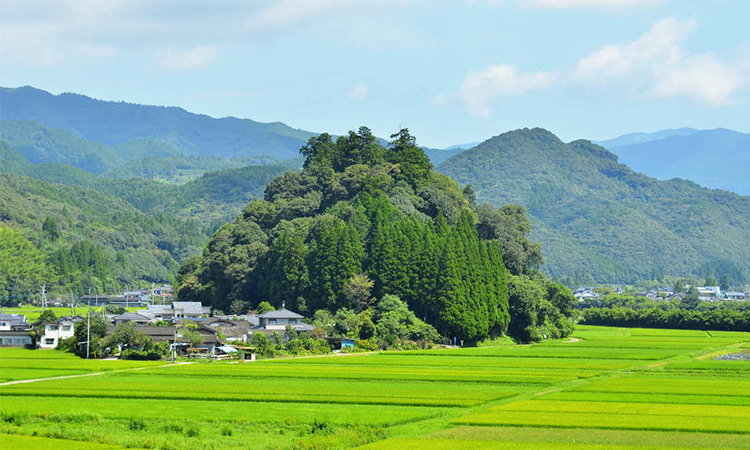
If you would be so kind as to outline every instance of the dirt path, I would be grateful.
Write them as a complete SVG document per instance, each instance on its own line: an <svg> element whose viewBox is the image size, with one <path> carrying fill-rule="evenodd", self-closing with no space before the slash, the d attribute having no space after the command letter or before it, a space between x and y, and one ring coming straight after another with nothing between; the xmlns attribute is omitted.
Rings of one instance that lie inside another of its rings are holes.
<svg viewBox="0 0 750 450"><path fill-rule="evenodd" d="M35 379L22 380L18 380L0 383L0 386L4 386L29 383L52 380L97 376L110 373L115 373L148 369L171 367L179 365L194 364L193 362L178 362L178 363L156 366L149 366L116 370L79 374L68 375Z"/></svg>

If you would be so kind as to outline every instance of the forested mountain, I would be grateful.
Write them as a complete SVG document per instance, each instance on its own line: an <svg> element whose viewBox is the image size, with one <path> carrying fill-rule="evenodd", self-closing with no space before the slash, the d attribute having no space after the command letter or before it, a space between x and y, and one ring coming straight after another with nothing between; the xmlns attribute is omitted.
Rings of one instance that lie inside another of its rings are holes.
<svg viewBox="0 0 750 450"><path fill-rule="evenodd" d="M693 181L705 187L729 190L744 195L750 195L750 135L726 129L715 129L694 132L688 135L677 135L635 144L612 147L609 149L618 155L621 162L634 170L659 179L665 180L677 177Z"/></svg>
<svg viewBox="0 0 750 450"><path fill-rule="evenodd" d="M249 166L206 173L194 180L181 185L168 185L149 180L137 178L117 180L94 174L63 163L45 163L32 165L4 141L0 141L0 172L5 172L26 175L35 179L55 183L91 188L120 198L131 204L142 212L149 214L164 214L183 220L189 220L210 231L214 230L223 223L231 221L250 200L262 197L265 185L276 176L293 169L285 166Z"/></svg>
<svg viewBox="0 0 750 450"><path fill-rule="evenodd" d="M139 139L154 139L163 141L185 154L224 157L270 155L283 159L298 156L298 150L313 133L292 128L280 122L264 123L230 117L218 119L203 115L194 114L177 107L148 106L122 102L101 101L77 94L67 93L56 95L28 86L16 88L0 88L0 119L11 120L34 120L50 128L66 130L80 137L111 146Z"/></svg>
<svg viewBox="0 0 750 450"><path fill-rule="evenodd" d="M100 173L123 164L126 160L110 147L97 142L90 141L63 130L48 128L32 120L24 121L15 121L1 120L0 125L0 139L5 140L11 145L31 163L36 164L47 162L57 162L66 163L93 173ZM4 102L1 109L5 108Z"/></svg>
<svg viewBox="0 0 750 450"><path fill-rule="evenodd" d="M516 203L528 208L534 228L531 236L543 245L547 272L570 283L599 281L615 283L657 278L663 275L700 276L729 274L732 280L747 280L750 269L750 198L721 190L708 190L686 180L660 181L635 172L618 162L617 157L600 146L581 140L566 144L544 129L523 129L499 135L446 161L437 169L464 184L473 184L479 199L495 204Z"/></svg>
<svg viewBox="0 0 750 450"><path fill-rule="evenodd" d="M335 140L327 133L310 139L301 151L307 160L301 173L288 172L272 180L265 189L264 199L250 202L235 221L217 230L200 256L185 263L179 271L177 296L182 300L200 300L224 311L240 312L266 301L277 307L283 305L311 316L320 311L352 311L367 315L376 300L393 294L405 301L416 316L437 327L441 334L473 341L508 332L525 341L568 334L572 328L567 316L574 298L569 290L544 279L537 269L541 262L538 247L527 239L530 226L522 208L511 206L498 209L487 205L476 206L471 188L461 192L456 181L432 171L432 164L407 130L400 130L384 148L365 126Z"/></svg>
<svg viewBox="0 0 750 450"><path fill-rule="evenodd" d="M7 265L23 256L12 249L26 248L25 253L41 255L39 265L10 280L3 280L1 297L20 296L39 291L35 281L44 280L51 288L63 284L66 289L82 294L90 288L95 292L111 292L123 285L169 281L180 261L196 253L206 240L196 225L179 221L162 214L146 215L122 199L93 189L50 183L19 175L0 173L0 229L6 239L0 249Z"/></svg>
<svg viewBox="0 0 750 450"><path fill-rule="evenodd" d="M661 130L656 132L648 133L641 132L625 134L616 138L600 141L594 141L594 143L610 150L614 149L615 147L636 144L658 140L674 136L687 136L700 131L696 129L687 127L676 129L669 129Z"/></svg>

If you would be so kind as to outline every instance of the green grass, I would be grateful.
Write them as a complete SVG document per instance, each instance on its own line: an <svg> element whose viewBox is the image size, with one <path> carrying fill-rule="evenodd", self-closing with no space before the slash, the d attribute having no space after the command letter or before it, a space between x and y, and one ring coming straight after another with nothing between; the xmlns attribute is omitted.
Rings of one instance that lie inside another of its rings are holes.
<svg viewBox="0 0 750 450"><path fill-rule="evenodd" d="M460 440L485 440L545 443L614 445L674 447L725 448L730 448L738 450L750 450L750 442L745 434L725 434L682 432L646 431L587 429L529 428L519 427L456 427L432 433L428 438Z"/></svg>
<svg viewBox="0 0 750 450"><path fill-rule="evenodd" d="M22 434L37 434L36 439L59 439L73 447L47 442L25 444L28 448L76 448L79 442L104 448L138 448L196 450L221 449L302 450L386 449L473 450L607 450L750 449L750 364L742 361L716 361L707 356L737 349L750 342L744 333L720 333L689 330L652 330L582 326L573 335L579 341L558 340L527 346L500 345L492 347L430 350L302 359L270 360L247 363L216 362L156 367L165 363L83 360L61 352L0 349L0 378L39 378L61 374L107 372L100 375L0 386L0 434L23 440Z"/></svg>
<svg viewBox="0 0 750 450"><path fill-rule="evenodd" d="M573 343L563 345L548 346L542 345L505 347L471 348L432 350L423 350L400 352L385 352L389 355L410 355L459 356L490 357L542 358L602 359L639 360L657 360L670 358L689 352L681 349L597 348L578 347Z"/></svg>
<svg viewBox="0 0 750 450"><path fill-rule="evenodd" d="M414 365L403 366L399 365L360 365L352 364L342 365L320 364L268 364L261 362L249 364L226 364L190 365L179 367L170 367L146 373L163 373L172 376L206 376L256 378L274 377L279 378L330 378L360 380L434 381L438 382L478 382L508 384L549 384L599 375L601 371L574 369L537 369L482 367L446 367L432 366L422 367Z"/></svg>
<svg viewBox="0 0 750 450"><path fill-rule="evenodd" d="M605 414L589 412L549 411L544 412L534 411L507 411L494 409L486 412L472 414L453 421L454 424L492 426L525 426L577 428L627 429L642 430L686 431L729 433L750 433L750 421L724 417L700 416L697 410L695 416L681 416L649 414L645 415L625 414Z"/></svg>
<svg viewBox="0 0 750 450"><path fill-rule="evenodd" d="M442 413L443 409L405 406L389 407L378 405L347 405L304 403L294 404L270 402L236 402L191 400L169 401L148 399L94 398L12 396L4 395L2 399L2 414L6 416L23 414L42 417L63 414L94 414L100 417L114 419L126 419L135 418L147 420L165 418L195 418L199 415L208 420L214 421L268 423L284 422L295 423L312 423L316 421L342 425L366 425L387 426L436 416Z"/></svg>
<svg viewBox="0 0 750 450"><path fill-rule="evenodd" d="M436 439L413 439L403 438L401 439L393 439L359 447L362 450L391 450L395 449L402 450L678 450L684 447L664 446L643 446L635 447L623 445L612 445L568 443L551 443L504 441ZM700 450L703 448L695 448L695 450Z"/></svg>
<svg viewBox="0 0 750 450"><path fill-rule="evenodd" d="M168 364L162 361L143 361L82 359L75 355L54 350L33 350L13 348L1 348L0 353L0 382L47 378L52 377L121 370L144 367L151 367Z"/></svg>
<svg viewBox="0 0 750 450"><path fill-rule="evenodd" d="M620 378L598 380L588 384L577 387L571 390L586 392L621 393L666 394L720 396L735 396L750 397L750 379L745 379L710 377L669 376L660 374L658 375L642 375Z"/></svg>
<svg viewBox="0 0 750 450"><path fill-rule="evenodd" d="M263 360L262 364L299 366L310 365L330 365L350 367L358 366L423 367L441 366L446 367L459 367L465 369L479 369L486 368L499 369L503 368L520 369L533 373L534 370L560 369L572 369L604 371L622 369L641 364L641 361L634 361L614 359L578 359L549 357L545 358L522 358L508 357L476 358L469 355L457 354L450 355L412 354L389 354L380 353L369 355L359 355L355 357L336 357L301 359L291 359Z"/></svg>
<svg viewBox="0 0 750 450"><path fill-rule="evenodd" d="M549 400L558 400L579 401L584 403L595 402L636 403L688 404L701 405L725 405L750 406L750 397L742 396L726 396L671 394L661 394L621 393L599 392L579 392L567 390L569 391L555 392L549 393L539 398Z"/></svg>
<svg viewBox="0 0 750 450"><path fill-rule="evenodd" d="M49 381L44 383L22 384L1 387L0 392L4 401L5 395L34 395L76 397L144 398L159 399L200 399L321 403L402 405L425 406L473 406L492 400L508 397L518 392L519 388L511 386L475 383L458 384L454 383L349 381L318 379L243 379L231 378L225 379L194 377L177 377L165 375L138 375L123 373L93 378L79 378Z"/></svg>
<svg viewBox="0 0 750 450"><path fill-rule="evenodd" d="M3 434L0 434L0 445L3 449L24 450L43 449L66 450L119 450L125 448L120 446L100 444L93 442L88 442L74 441L63 439L58 439L43 437Z"/></svg>

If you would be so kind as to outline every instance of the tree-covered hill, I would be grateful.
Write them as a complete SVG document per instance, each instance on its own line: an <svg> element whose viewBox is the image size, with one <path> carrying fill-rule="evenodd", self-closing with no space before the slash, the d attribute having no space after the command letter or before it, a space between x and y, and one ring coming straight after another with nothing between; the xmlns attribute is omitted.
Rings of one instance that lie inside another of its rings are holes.
<svg viewBox="0 0 750 450"><path fill-rule="evenodd" d="M164 214L183 220L190 220L202 227L212 231L224 223L233 220L249 200L262 197L265 185L278 175L291 170L289 167L267 165L246 167L208 172L194 180L181 185L170 185L140 178L122 179L112 179L102 175L93 174L64 163L45 163L32 165L4 141L0 141L0 160L3 164L0 171L24 175L43 181L89 188L118 197L143 212L151 215Z"/></svg>
<svg viewBox="0 0 750 450"><path fill-rule="evenodd" d="M122 164L126 161L115 150L108 146L82 138L64 130L48 128L33 120L15 121L3 119L0 123L0 139L5 140L29 161L34 164L49 162L57 162L66 163L93 173L100 173Z"/></svg>
<svg viewBox="0 0 750 450"><path fill-rule="evenodd" d="M169 281L180 261L195 253L207 240L196 225L179 221L162 214L147 215L118 197L92 189L50 183L19 175L0 173L0 228L17 230L15 235L7 234L15 241L28 241L43 256L47 269L42 278L52 287L58 286L82 294L90 288L101 293L114 291L120 287L144 283ZM30 291L36 292L39 286L28 286L30 279L15 279L1 287L4 294L22 295ZM1 252L12 253L7 247Z"/></svg>
<svg viewBox="0 0 750 450"><path fill-rule="evenodd" d="M516 203L527 207L534 226L533 237L543 245L547 272L573 283L597 281L614 283L657 278L662 275L699 276L728 274L735 280L747 280L750 270L750 199L726 191L705 189L689 181L680 180L660 181L638 173L619 163L616 156L599 146L583 140L565 143L548 131L541 129L524 129L499 135L448 160L439 167L439 171L475 188L479 199L495 204Z"/></svg>
<svg viewBox="0 0 750 450"><path fill-rule="evenodd" d="M0 118L7 120L34 120L50 128L62 129L89 140L112 146L139 139L155 139L163 141L185 154L223 157L271 155L281 159L297 156L297 151L313 133L292 128L280 122L264 123L230 117L219 119L188 112L181 108L142 105L122 102L99 101L83 95L68 93L56 95L28 86L16 88L0 88Z"/></svg>
<svg viewBox="0 0 750 450"><path fill-rule="evenodd" d="M475 204L472 189L461 190L455 181L433 171L430 161L406 129L399 131L385 147L365 127L334 140L328 133L310 139L301 150L306 159L302 172L288 172L273 179L266 187L263 199L250 202L235 221L218 229L200 256L186 262L179 271L177 296L182 300L200 300L224 311L240 312L267 302L318 317L368 315L377 300L394 294L404 300L411 310L445 335L474 341L508 332L525 341L568 334L572 328L567 317L573 297L568 289L545 280L537 270L540 260L538 246L530 242L527 235L530 228L523 209L513 205L500 208ZM378 327L387 325L381 316Z"/></svg>

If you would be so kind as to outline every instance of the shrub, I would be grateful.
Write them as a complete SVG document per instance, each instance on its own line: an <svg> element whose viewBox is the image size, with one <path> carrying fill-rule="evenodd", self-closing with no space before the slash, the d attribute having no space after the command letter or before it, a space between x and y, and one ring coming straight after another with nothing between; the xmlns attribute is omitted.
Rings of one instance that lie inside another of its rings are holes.
<svg viewBox="0 0 750 450"><path fill-rule="evenodd" d="M131 418L129 422L129 429L132 431L138 431L145 430L146 428L146 423L141 419L135 418Z"/></svg>

